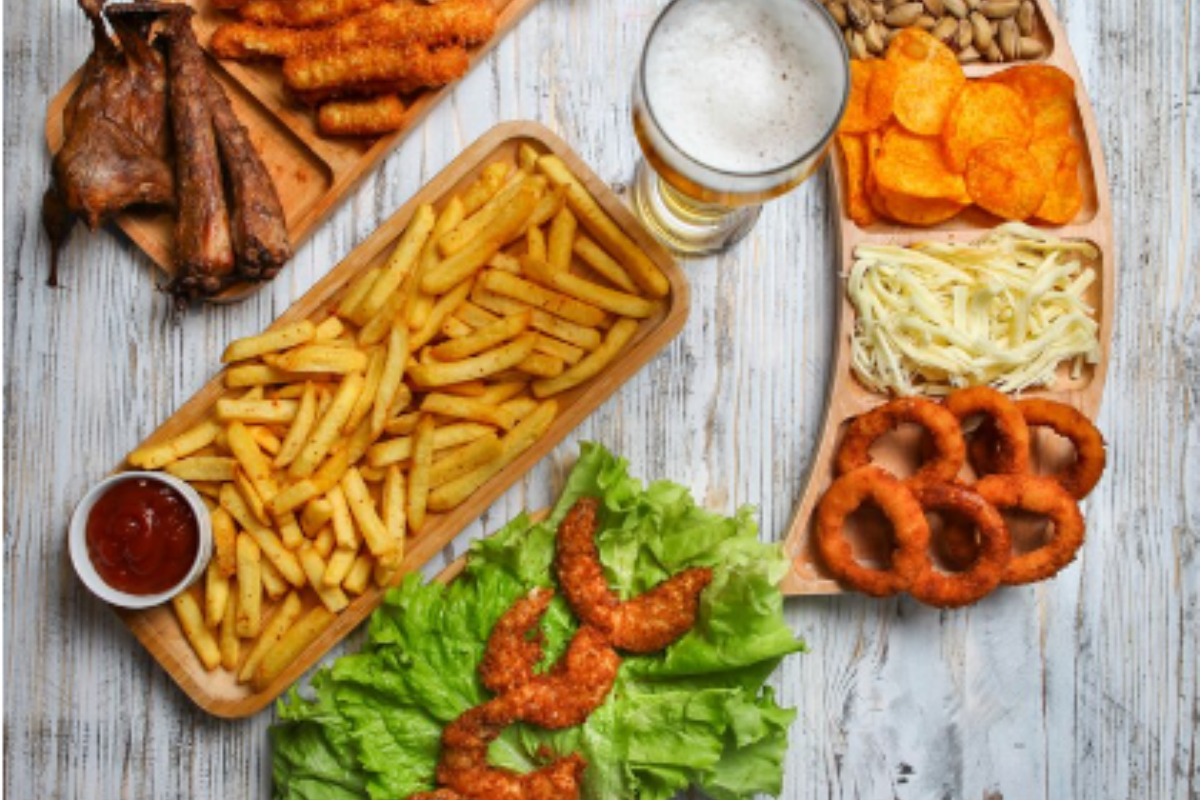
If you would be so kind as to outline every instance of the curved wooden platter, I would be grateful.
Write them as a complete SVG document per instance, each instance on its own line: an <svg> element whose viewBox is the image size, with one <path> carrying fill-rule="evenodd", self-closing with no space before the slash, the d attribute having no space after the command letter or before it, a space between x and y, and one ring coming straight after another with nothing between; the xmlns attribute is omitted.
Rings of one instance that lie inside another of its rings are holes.
<svg viewBox="0 0 1200 800"><path fill-rule="evenodd" d="M468 148L270 326L275 328L332 311L343 288L360 273L385 262L419 204L431 203L439 210L446 200L467 188L486 165L502 159L516 164L518 147L523 143L559 156L624 232L640 246L668 277L672 290L656 315L642 321L630 345L600 375L559 396L559 413L548 432L537 443L455 509L442 515L431 514L419 537L409 540L401 573L408 573L424 565L657 353L681 330L689 310L689 288L679 266L615 195L556 135L535 122L513 122L496 126ZM230 718L249 716L266 706L353 629L383 600L384 591L372 586L339 615L333 625L266 689L256 693L223 669L207 673L188 644L169 605L138 612L114 609L142 644L198 706L215 715ZM219 373L147 439L145 445L164 441L198 424L226 391ZM278 604L264 602L264 622ZM306 603L313 603L311 593L305 593Z"/></svg>
<svg viewBox="0 0 1200 800"><path fill-rule="evenodd" d="M239 118L247 129L278 189L294 250L298 248L369 173L454 88L454 84L407 98L402 129L377 139L335 138L317 134L315 110L302 105L286 92L278 64L219 62L213 57L209 66L229 97ZM164 210L132 210L118 215L114 222L168 276L175 274L171 256L174 237L172 213ZM496 34L487 42L470 50L471 69L540 0L492 0L498 14ZM45 132L50 152L57 152L64 141L62 111L79 82L82 67L48 104ZM213 7L209 0L184 0L197 10L192 24L201 45L206 48L217 26L235 18ZM262 284L234 284L209 302L234 302L255 293Z"/></svg>
<svg viewBox="0 0 1200 800"><path fill-rule="evenodd" d="M828 595L845 591L821 563L811 540L813 508L833 480L833 460L847 420L885 402L888 398L862 387L850 370L850 338L855 324L854 311L844 291L844 279L853 264L855 248L865 244L909 245L921 241L971 242L1003 222L975 207L942 225L920 230L884 221L862 229L846 216L845 171L835 156L834 199L838 210L840 251L836 262L843 291L837 310L835 356L822 436L804 489L786 534L785 549L794 566L781 585L785 595ZM1108 366L1113 323L1115 272L1112 213L1107 174L1092 107L1084 90L1082 78L1061 25L1047 0L1036 0L1049 46L1047 57L1038 62L1061 68L1076 82L1076 116L1072 131L1086 152L1079 167L1085 205L1071 225L1047 229L1061 238L1091 241L1100 251L1099 263L1092 264L1100 279L1089 289L1088 300L1099 314L1101 359L1097 365L1086 368L1080 378L1072 381L1063 371L1054 387L1027 394L1069 403L1094 420L1099 411ZM1071 457L1071 448L1060 439L1042 431L1034 432L1034 458L1039 470L1051 471ZM916 443L896 435L875 451L880 462L899 467ZM854 542L856 554L870 562L885 546L877 531L864 530ZM963 68L968 78L984 77L1014 65L974 64ZM1018 547L1022 547L1022 532L1013 530ZM1035 530L1024 535L1040 535Z"/></svg>

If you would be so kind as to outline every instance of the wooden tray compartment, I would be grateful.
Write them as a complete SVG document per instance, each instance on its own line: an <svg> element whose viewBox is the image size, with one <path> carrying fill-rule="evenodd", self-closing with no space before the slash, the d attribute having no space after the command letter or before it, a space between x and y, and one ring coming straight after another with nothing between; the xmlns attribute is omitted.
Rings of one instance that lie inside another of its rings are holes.
<svg viewBox="0 0 1200 800"><path fill-rule="evenodd" d="M293 99L284 88L279 64L225 62L210 58L210 69L221 82L277 185L294 249L298 249L376 165L456 86L427 90L407 99L402 129L377 139L336 138L320 136L316 130L316 112ZM173 246L172 215L167 211L147 212L130 211L117 216L114 222L168 275L175 274L170 252ZM492 0L498 14L496 34L487 42L470 50L471 69L539 0ZM80 69L48 104L46 134L50 152L57 152L63 142L62 111L80 80ZM197 10L192 23L200 44L206 48L217 26L235 19L231 14L213 8L209 0L185 0ZM209 302L233 302L255 292L263 284L236 284Z"/></svg>
<svg viewBox="0 0 1200 800"><path fill-rule="evenodd" d="M1004 221L974 207L945 223L924 230L883 220L863 229L846 216L845 173L838 157L832 158L836 180L831 183L837 209L839 250L836 262L841 288L837 311L834 363L822 434L802 495L786 532L785 549L794 566L781 584L786 595L821 595L842 593L845 589L830 576L815 549L812 517L816 505L833 480L833 460L848 420L890 399L863 387L850 369L850 339L855 323L854 311L844 291L844 281L853 264L855 249L861 245L908 245L924 241L971 243ZM1047 230L1062 238L1092 242L1100 254L1093 266L1099 278L1088 291L1088 301L1098 314L1101 363L1086 368L1078 379L1071 379L1066 367L1060 368L1060 378L1053 386L1021 396L1045 397L1073 405L1093 420L1098 414L1108 367L1113 323L1115 270L1111 203L1105 166L1094 117L1079 71L1059 21L1046 0L1036 2L1050 46L1043 63L1061 68L1076 81L1076 116L1073 133L1085 152L1079 168L1085 205L1071 224ZM878 564L887 540L886 523L869 509L852 516L846 530L858 557ZM871 452L877 460L902 476L910 473L918 443L907 426L882 440ZM1034 465L1038 472L1054 472L1072 458L1070 445L1049 431L1034 431ZM1017 549L1040 537L1040 524L1009 519ZM968 65L964 70L969 79L980 78L1015 65Z"/></svg>
<svg viewBox="0 0 1200 800"><path fill-rule="evenodd" d="M658 315L642 321L632 343L599 375L576 389L559 395L560 412L545 436L455 510L441 515L432 514L420 536L409 540L402 572L417 570L438 552L670 341L681 330L689 309L689 290L683 274L672 258L602 181L554 134L534 122L500 124L475 142L277 320L272 329L331 311L341 290L360 273L385 261L419 204L430 203L440 209L446 199L470 186L484 166L502 158L515 163L517 151L522 142L559 156L627 235L641 247L668 277L672 288ZM263 708L361 622L383 600L383 591L372 587L340 614L335 623L266 690L255 693L246 685L237 684L231 672L205 671L182 634L170 606L138 612L116 610L134 634L179 685L202 709L221 717L245 717ZM145 441L149 443L161 442L197 424L225 392L222 373L216 376Z"/></svg>

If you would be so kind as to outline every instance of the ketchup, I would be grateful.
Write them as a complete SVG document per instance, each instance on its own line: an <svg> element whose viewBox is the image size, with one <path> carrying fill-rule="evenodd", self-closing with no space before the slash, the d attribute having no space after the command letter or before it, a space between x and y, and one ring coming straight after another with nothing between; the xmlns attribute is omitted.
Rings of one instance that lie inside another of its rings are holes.
<svg viewBox="0 0 1200 800"><path fill-rule="evenodd" d="M89 557L99 576L112 588L134 595L158 594L174 587L186 576L195 561L199 546L199 531L195 514L182 494L172 487L157 481L140 478L117 483L99 499L89 513L86 534Z"/></svg>

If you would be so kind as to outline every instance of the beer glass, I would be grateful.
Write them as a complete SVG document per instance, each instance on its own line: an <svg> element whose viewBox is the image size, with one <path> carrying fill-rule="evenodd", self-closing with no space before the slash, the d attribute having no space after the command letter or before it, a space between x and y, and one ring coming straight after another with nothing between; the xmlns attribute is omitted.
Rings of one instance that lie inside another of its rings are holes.
<svg viewBox="0 0 1200 800"><path fill-rule="evenodd" d="M816 0L672 0L655 22L646 41L633 86L633 124L644 158L639 162L632 189L633 208L649 229L674 251L688 256L722 252L745 236L755 224L763 202L786 193L807 179L820 165L845 110L850 84L848 57L840 30Z"/></svg>

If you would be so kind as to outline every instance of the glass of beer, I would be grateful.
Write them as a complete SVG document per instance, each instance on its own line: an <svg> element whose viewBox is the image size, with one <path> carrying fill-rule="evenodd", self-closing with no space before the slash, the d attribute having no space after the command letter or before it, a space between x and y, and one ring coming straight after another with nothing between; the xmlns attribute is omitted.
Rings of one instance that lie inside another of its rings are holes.
<svg viewBox="0 0 1200 800"><path fill-rule="evenodd" d="M746 235L756 222L763 202L795 188L818 169L845 110L850 84L847 52L839 29L816 0L672 0L656 20L646 41L634 85L633 124L645 159L639 163L632 191L633 207L652 232L677 253L697 255L723 251Z"/></svg>

